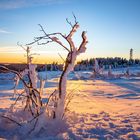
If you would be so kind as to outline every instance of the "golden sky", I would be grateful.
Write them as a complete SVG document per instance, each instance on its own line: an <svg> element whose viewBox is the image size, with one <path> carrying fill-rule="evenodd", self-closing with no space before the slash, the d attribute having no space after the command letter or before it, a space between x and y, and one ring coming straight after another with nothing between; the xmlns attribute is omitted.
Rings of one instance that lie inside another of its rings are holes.
<svg viewBox="0 0 140 140"><path fill-rule="evenodd" d="M0 63L26 63L26 53L22 48L18 47L0 47ZM31 54L35 54L33 56L33 61L34 63L43 64L49 63L56 62L62 63L63 61L61 57L58 55L61 54L61 55L65 60L66 54L66 53L62 51L59 52L55 51L46 51L42 49L42 50L33 49L32 51L31 49Z"/></svg>
<svg viewBox="0 0 140 140"><path fill-rule="evenodd" d="M53 62L63 63L66 57L67 53L67 52L59 48L51 47L54 48L48 51L47 48L40 48L36 47L31 49L31 53L36 54L34 55L33 56L33 62L39 64L49 64ZM11 47L0 47L0 63L26 63L26 53L21 47L17 46L13 46ZM93 52L88 53L88 56L87 53L81 54L79 57L78 55L77 61L83 60L96 57L94 50ZM106 57L111 56L109 57L114 57L114 54L111 53L105 56L104 53L104 51L103 51L98 54L98 57ZM129 51L126 53L124 53L123 57L128 59L129 59ZM122 57L119 53L118 54L116 51L115 56L120 57ZM139 58L139 56L137 55L135 55L135 58ZM60 56L61 54L61 58Z"/></svg>

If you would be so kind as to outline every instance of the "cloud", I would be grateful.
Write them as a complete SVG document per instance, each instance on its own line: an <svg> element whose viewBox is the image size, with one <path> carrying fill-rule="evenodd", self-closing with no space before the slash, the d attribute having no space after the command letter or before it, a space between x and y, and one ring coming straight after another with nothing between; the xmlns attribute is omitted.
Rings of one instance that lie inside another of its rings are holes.
<svg viewBox="0 0 140 140"><path fill-rule="evenodd" d="M53 4L57 4L62 3L68 1L66 0L0 0L0 9L14 9L28 7L41 6Z"/></svg>
<svg viewBox="0 0 140 140"><path fill-rule="evenodd" d="M0 34L10 34L11 32L1 29L0 30Z"/></svg>

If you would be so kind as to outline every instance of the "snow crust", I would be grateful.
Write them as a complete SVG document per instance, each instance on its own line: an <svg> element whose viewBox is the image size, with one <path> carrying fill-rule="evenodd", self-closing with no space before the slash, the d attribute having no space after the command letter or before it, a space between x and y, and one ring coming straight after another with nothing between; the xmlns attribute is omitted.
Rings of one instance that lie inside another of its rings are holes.
<svg viewBox="0 0 140 140"><path fill-rule="evenodd" d="M130 139L135 140L140 140L140 78L139 71L140 73L140 68L134 68L129 68L130 76L124 76L117 78L101 78L93 79L91 78L92 72L73 72L69 74L68 81L68 85L67 92L74 92L74 97L68 107L69 111L65 114L65 119L60 122L53 122L46 119L44 114L40 118L40 123L45 124L41 129L38 124L34 132L30 134L27 132L32 128L28 125L24 125L24 120L22 126L18 126L18 125L5 118L1 117L1 115L6 114L9 109L12 103L14 103L16 98L13 97L14 90L10 88L13 86L13 81L7 82L4 81L10 81L4 78L7 76L4 74L0 74L0 134L0 138L8 140L11 139L15 140L22 139L28 140L32 139L37 140L66 140L70 139L79 140L102 139L100 140L113 139L117 139L126 140ZM60 76L60 72L48 72L49 76L50 76L44 90L42 94L43 100L45 103L49 95L53 92L55 88L58 84L58 77ZM22 107L22 103L19 102L17 108L15 111L19 117L17 121L29 117L26 112L20 112L20 108ZM113 70L112 68L112 74L119 74L126 70L121 69ZM22 85L19 81L18 92L19 94L22 89ZM8 79L9 79L14 75L8 74ZM46 76L46 72L44 72L45 78ZM105 72L107 75L108 71Z"/></svg>

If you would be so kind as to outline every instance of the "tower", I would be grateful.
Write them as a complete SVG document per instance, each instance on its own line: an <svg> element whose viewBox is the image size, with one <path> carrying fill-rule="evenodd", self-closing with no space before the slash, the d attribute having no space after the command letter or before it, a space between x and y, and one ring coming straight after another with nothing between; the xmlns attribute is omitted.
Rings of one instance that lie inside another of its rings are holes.
<svg viewBox="0 0 140 140"><path fill-rule="evenodd" d="M130 52L130 60L134 59L133 58L133 49L131 47Z"/></svg>

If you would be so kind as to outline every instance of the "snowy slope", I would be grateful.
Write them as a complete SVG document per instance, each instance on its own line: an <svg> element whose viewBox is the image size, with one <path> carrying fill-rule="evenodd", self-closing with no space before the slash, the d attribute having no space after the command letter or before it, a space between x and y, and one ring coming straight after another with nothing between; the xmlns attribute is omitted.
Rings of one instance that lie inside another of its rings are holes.
<svg viewBox="0 0 140 140"><path fill-rule="evenodd" d="M30 135L26 136L21 134L19 130L26 131L25 128L21 128L14 124L14 126L9 120L7 125L3 123L3 118L0 118L0 137L4 139L35 139L37 140L42 139L47 140L51 139L55 140L56 139L65 140L69 139L80 140L93 140L97 139L102 140L109 140L113 139L120 140L139 140L140 138L140 77L132 77L128 78L112 79L104 80L106 79L98 80L69 80L68 85L67 92L74 92L74 97L71 102L69 106L69 112L66 113L66 118L64 122L55 126L51 125L45 127L46 130L42 130L42 131L34 135ZM13 98L13 90L0 90L0 114L7 111L11 104L14 102L15 98ZM52 78L50 73L49 75L50 77L47 84L43 94L44 102L49 93L53 92L56 87L58 83L57 77L61 74L56 72L54 74L52 71ZM83 76L88 78L92 73L90 72L78 72L78 75ZM69 79L74 79L76 73L71 73ZM2 85L8 87L8 84L4 84ZM135 71L136 73L140 70Z"/></svg>

